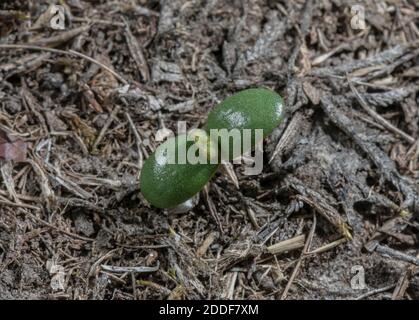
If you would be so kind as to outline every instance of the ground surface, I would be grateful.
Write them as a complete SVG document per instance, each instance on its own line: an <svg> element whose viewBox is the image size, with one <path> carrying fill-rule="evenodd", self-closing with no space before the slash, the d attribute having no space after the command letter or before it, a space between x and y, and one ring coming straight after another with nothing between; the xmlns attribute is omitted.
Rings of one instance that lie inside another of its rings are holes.
<svg viewBox="0 0 419 320"><path fill-rule="evenodd" d="M417 1L343 1L339 0L305 1L159 1L128 0L100 1L66 0L67 26L63 32L49 29L48 1L12 1L0 2L0 135L16 153L0 151L0 157L14 156L16 160L2 160L0 180L0 299L195 299L199 298L292 299L415 299L419 298L418 253L419 109L419 7ZM243 88L266 86L284 95L288 105L288 119L266 140L264 173L257 176L243 176L243 166L236 165L222 169L201 194L199 205L187 213L175 214L149 207L138 189L138 172L143 160L156 148L155 131L164 127L175 130L177 121L187 121L189 127L202 125L209 110L221 100ZM351 28L351 4L365 5L365 30ZM283 241L289 239L293 245L285 253ZM60 49L55 53L38 47ZM22 45L38 46L24 49Z"/></svg>

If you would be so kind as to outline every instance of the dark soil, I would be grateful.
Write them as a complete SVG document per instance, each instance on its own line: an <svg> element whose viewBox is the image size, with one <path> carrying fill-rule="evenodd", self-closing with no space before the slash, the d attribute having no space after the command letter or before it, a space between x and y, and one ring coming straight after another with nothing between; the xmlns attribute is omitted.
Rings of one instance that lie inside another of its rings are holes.
<svg viewBox="0 0 419 320"><path fill-rule="evenodd" d="M419 175L419 3L414 0L345 1L341 0L274 1L170 0L64 1L0 1L0 142L12 148L7 153L0 148L0 299L355 299L419 299L418 195ZM287 103L287 118L265 142L263 173L257 176L245 176L241 165L224 166L201 193L199 203L187 213L177 214L149 206L140 193L138 179L142 162L156 149L155 133L164 127L176 131L177 120L187 121L188 128L202 126L210 109L229 95L249 87L268 87L283 95ZM66 30L50 29L49 3L65 4ZM351 27L353 4L365 6L365 30ZM287 239L296 245L287 248Z"/></svg>

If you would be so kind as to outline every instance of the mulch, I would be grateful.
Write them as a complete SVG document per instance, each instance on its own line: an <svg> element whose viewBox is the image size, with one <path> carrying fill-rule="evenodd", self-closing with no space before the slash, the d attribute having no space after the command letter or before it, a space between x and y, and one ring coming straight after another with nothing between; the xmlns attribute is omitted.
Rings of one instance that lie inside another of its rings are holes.
<svg viewBox="0 0 419 320"><path fill-rule="evenodd" d="M334 0L264 1L195 1L167 0L138 1L62 0L66 21L65 31L50 29L50 1L18 1L1 1L0 7L0 299L419 299L418 211L419 207L419 4L415 1L363 1L366 29L351 28L353 1ZM264 143L264 172L256 176L244 176L242 165L225 165L203 190L194 208L181 214L150 207L139 191L139 175L143 162L158 146L155 136L158 129L177 130L177 121L186 121L189 128L202 126L211 107L235 92L252 87L268 87L284 96L287 106L287 118Z"/></svg>

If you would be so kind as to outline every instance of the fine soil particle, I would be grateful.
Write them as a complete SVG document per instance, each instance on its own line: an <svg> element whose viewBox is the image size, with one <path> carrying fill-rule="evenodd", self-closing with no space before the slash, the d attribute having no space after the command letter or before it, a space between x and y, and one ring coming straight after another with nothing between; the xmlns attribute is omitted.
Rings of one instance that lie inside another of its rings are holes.
<svg viewBox="0 0 419 320"><path fill-rule="evenodd" d="M419 7L416 1L349 1L337 0L261 1L188 1L178 0L124 1L65 1L65 30L53 30L48 13L51 1L10 1L0 2L0 138L0 287L0 299L355 299L419 299L418 247L419 123L419 45ZM185 121L188 128L203 127L210 109L239 90L265 86L285 97L287 117L265 141L263 173L251 177L244 174L245 165L223 166L197 198L199 202L185 214L151 207L139 192L139 171L144 161L160 144L155 135L167 137L177 130L178 121ZM353 4L360 4L365 14L365 29L354 16ZM304 235L304 243L294 243Z"/></svg>

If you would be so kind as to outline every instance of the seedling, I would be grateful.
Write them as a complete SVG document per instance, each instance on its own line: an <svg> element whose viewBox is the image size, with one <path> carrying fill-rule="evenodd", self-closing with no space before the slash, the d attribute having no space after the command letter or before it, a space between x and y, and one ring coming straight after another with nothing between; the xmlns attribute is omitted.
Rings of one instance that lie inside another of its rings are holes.
<svg viewBox="0 0 419 320"><path fill-rule="evenodd" d="M218 105L209 113L205 130L210 133L213 130L226 130L229 132L239 130L242 144L241 153L248 151L245 145L245 130L249 129L254 132L256 130L263 130L263 133L258 140L256 135L251 135L251 139L250 148L254 148L257 143L262 139L269 135L279 124L282 121L284 113L284 105L282 97L275 92L267 89L259 88L255 89L247 89L233 95L222 102ZM228 161L235 158L241 154L234 154L234 149L233 142L230 138ZM219 145L223 142L218 141Z"/></svg>
<svg viewBox="0 0 419 320"><path fill-rule="evenodd" d="M165 141L145 162L141 172L140 187L145 198L153 205L159 208L172 208L188 200L200 191L213 176L222 160L232 160L252 148L275 129L283 119L284 111L284 105L282 97L271 90L259 88L244 90L228 98L215 107L210 113L204 130L196 130L190 133L172 137ZM260 130L264 134L250 136L250 142L246 143L246 132ZM239 148L234 148L234 135L229 134L234 131L239 139Z"/></svg>

